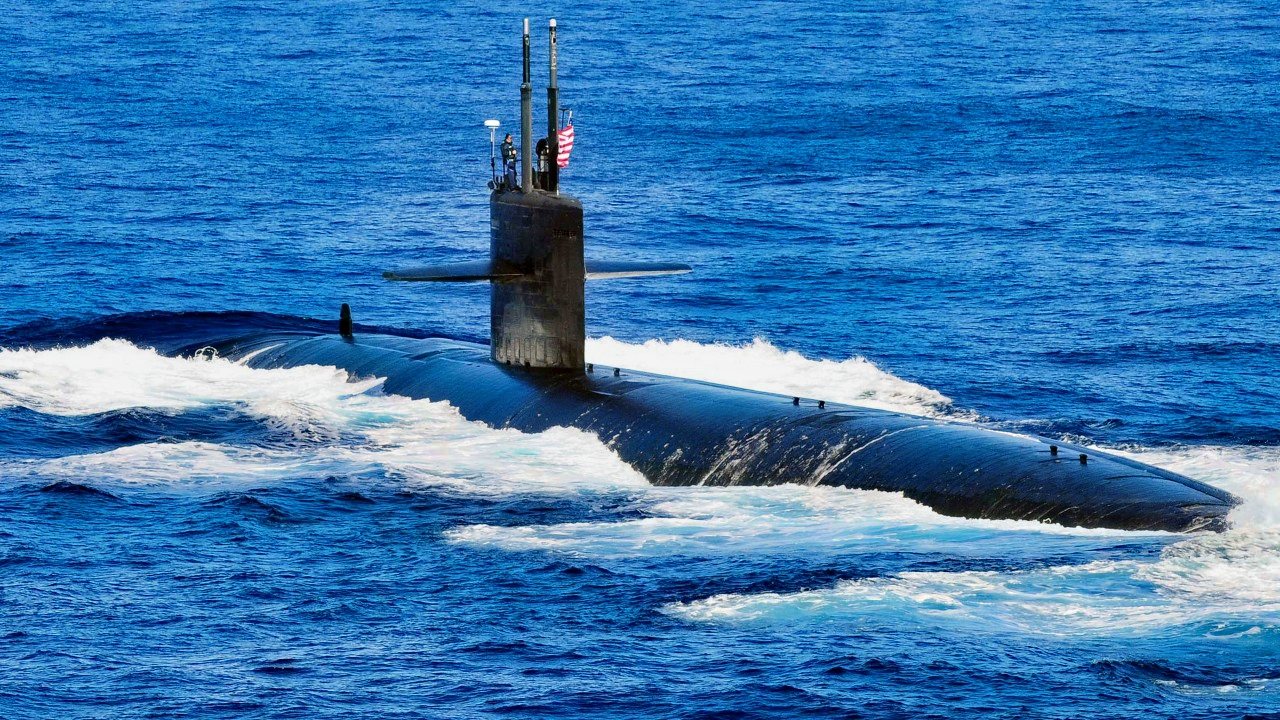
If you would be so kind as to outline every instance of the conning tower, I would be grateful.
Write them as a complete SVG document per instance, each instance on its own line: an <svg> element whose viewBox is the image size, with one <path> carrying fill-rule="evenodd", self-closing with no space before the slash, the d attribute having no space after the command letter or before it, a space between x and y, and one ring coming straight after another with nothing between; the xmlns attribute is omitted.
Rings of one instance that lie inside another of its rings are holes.
<svg viewBox="0 0 1280 720"><path fill-rule="evenodd" d="M488 261L408 268L384 273L385 279L407 281L489 281L491 285L491 357L494 362L519 367L580 371L585 367L585 279L676 274L691 271L688 265L672 263L604 262L585 260L583 208L580 200L560 193L558 158L559 117L557 67L557 25L554 18L549 21L549 79L547 91L547 169L540 187L534 188L532 165L532 104L529 21L523 20L523 78L521 93L520 187L509 187L505 181L496 183L490 197L490 256Z"/></svg>

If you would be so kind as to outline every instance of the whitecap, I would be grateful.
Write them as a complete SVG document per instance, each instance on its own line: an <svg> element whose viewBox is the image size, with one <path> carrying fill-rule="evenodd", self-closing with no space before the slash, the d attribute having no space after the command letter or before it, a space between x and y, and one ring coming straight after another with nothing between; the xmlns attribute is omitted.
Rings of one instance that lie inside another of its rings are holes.
<svg viewBox="0 0 1280 720"><path fill-rule="evenodd" d="M760 391L851 404L922 415L952 414L951 400L937 391L895 376L862 357L855 356L842 360L812 359L792 350L784 350L759 337L746 345L707 344L684 340L665 341L650 340L640 344L626 343L607 336L587 340L586 357L594 363L692 379Z"/></svg>

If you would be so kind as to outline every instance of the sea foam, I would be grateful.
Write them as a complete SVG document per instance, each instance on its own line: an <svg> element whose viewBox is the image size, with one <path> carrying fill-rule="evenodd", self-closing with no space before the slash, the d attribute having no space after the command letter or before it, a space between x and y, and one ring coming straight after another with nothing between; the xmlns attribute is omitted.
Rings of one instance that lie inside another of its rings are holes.
<svg viewBox="0 0 1280 720"><path fill-rule="evenodd" d="M682 377L749 389L924 415L948 414L953 412L950 399L936 391L893 375L861 356L838 360L808 358L797 352L778 348L767 340L758 338L745 345L706 344L685 340L664 341L652 340L639 344L627 343L608 337L587 340L587 359L598 364Z"/></svg>
<svg viewBox="0 0 1280 720"><path fill-rule="evenodd" d="M1246 498L1230 532L1175 540L1174 536L1077 529L1031 522L970 520L943 516L897 494L822 487L658 488L650 485L591 434L564 427L532 435L467 421L448 403L384 395L376 379L351 384L344 371L316 366L262 371L224 360L174 359L121 341L105 340L88 346L49 350L0 350L0 407L20 406L45 414L73 417L133 407L175 411L225 405L286 431L289 441L266 446L158 441L54 459L8 460L4 466L10 481L33 477L206 490L209 486L271 483L336 475L467 494L611 495L624 515L557 524L461 525L444 531L448 541L517 551L617 557L670 554L715 555L801 553L855 558L862 553L958 553L995 556L1025 544L1014 538L1039 538L1031 547L1105 548L1120 540L1150 537L1165 545L1157 560L1108 560L1007 571L902 572L793 593L727 593L670 604L663 611L693 622L821 622L891 613L917 615L922 621L963 623L1031 632L1066 634L1083 630L1142 631L1196 622L1212 633L1267 632L1280 620L1280 497L1273 480L1280 471L1280 449L1247 447L1131 448L1124 452L1146 462L1213 482ZM859 360L811 360L760 341L740 347L677 342L629 344L606 338L590 342L592 361L917 413L956 414L945 397Z"/></svg>

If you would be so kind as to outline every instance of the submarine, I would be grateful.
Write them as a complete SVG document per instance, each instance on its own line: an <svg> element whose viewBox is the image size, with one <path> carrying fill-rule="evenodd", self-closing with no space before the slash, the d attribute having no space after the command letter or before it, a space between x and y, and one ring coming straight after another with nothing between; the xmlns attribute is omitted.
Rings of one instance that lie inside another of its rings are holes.
<svg viewBox="0 0 1280 720"><path fill-rule="evenodd" d="M382 378L385 393L451 403L468 420L533 433L564 425L591 433L654 484L670 486L819 485L899 493L942 514L969 518L1037 521L1077 527L1180 532L1225 530L1237 497L1205 483L1125 458L1051 439L996 430L981 425L748 390L585 362L585 281L688 273L685 264L585 260L583 203L560 191L556 21L550 20L546 142L551 163L534 175L530 145L533 138L529 24L524 20L521 98L520 176L490 174L490 257L467 263L412 267L384 272L385 279L398 283L461 282L487 283L490 294L490 344L356 326L345 304L335 327L312 323L214 324L202 329L221 336L181 342L139 329L124 335L177 355L213 354L260 369L318 365L344 369L352 379Z"/></svg>

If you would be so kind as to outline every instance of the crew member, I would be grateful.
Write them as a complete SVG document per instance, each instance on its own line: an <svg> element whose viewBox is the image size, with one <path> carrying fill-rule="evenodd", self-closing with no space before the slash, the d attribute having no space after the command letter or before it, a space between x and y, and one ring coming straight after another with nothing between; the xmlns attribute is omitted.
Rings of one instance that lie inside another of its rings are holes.
<svg viewBox="0 0 1280 720"><path fill-rule="evenodd" d="M501 155L503 161L504 177L508 188L514 188L518 186L516 166L517 160L517 151L513 142L512 135L508 133L505 137L500 149Z"/></svg>
<svg viewBox="0 0 1280 720"><path fill-rule="evenodd" d="M537 187L541 189L546 187L546 175L548 168L548 140L544 137L538 140L536 144L537 166L537 171L536 175Z"/></svg>

